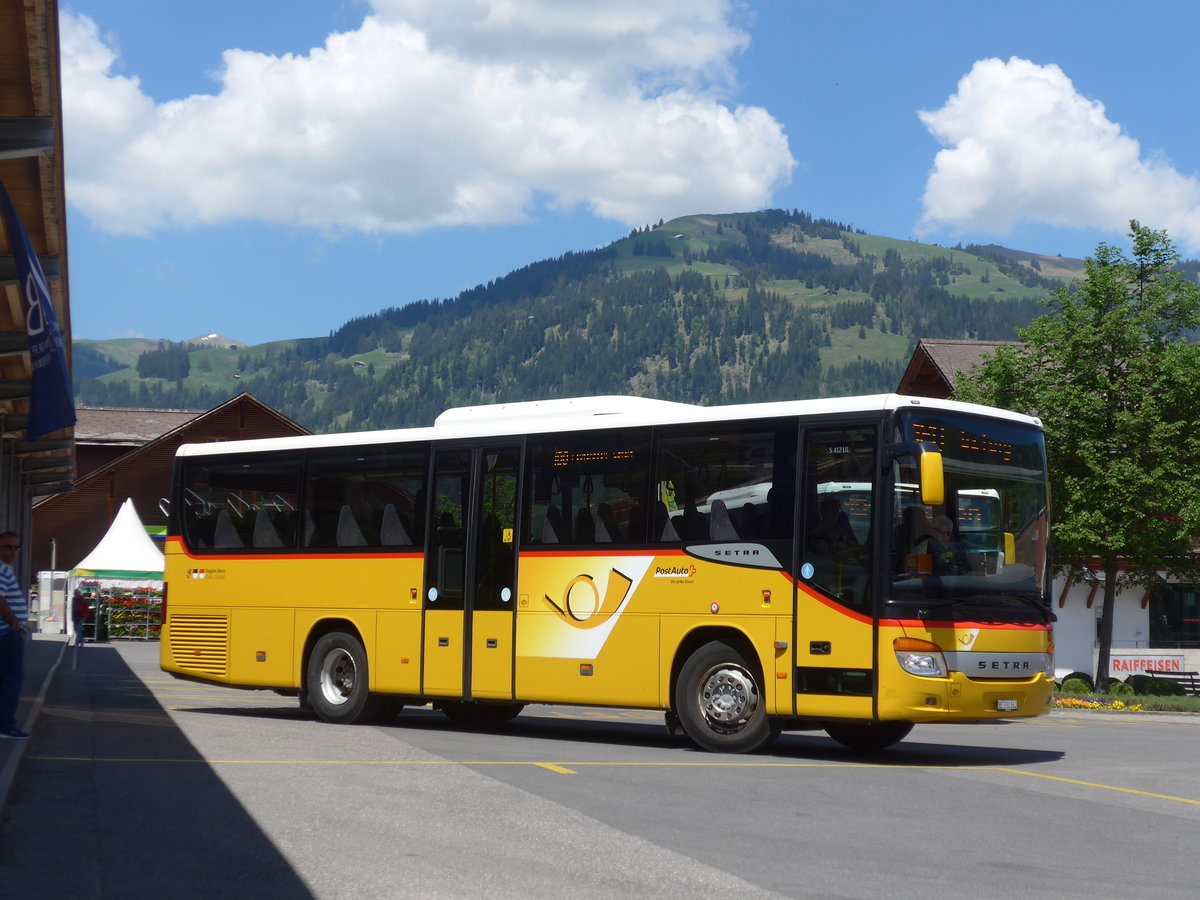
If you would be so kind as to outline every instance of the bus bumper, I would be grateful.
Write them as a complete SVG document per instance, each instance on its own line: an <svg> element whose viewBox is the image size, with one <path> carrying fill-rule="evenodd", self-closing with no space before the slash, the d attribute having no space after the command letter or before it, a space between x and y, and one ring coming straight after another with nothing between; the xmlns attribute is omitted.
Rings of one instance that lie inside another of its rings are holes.
<svg viewBox="0 0 1200 900"><path fill-rule="evenodd" d="M1030 717L1047 713L1055 681L1041 672L1033 678L1012 679L971 679L961 672L952 671L945 678L928 678L893 672L890 685L881 685L878 717L882 720L906 720L916 722L960 721Z"/></svg>

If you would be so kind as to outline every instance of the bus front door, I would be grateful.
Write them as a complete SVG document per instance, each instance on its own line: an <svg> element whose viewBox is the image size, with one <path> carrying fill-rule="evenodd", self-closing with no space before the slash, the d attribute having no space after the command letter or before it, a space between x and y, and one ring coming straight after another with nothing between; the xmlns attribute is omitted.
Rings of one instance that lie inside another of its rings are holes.
<svg viewBox="0 0 1200 900"><path fill-rule="evenodd" d="M517 488L520 451L516 446L441 449L435 453L430 543L426 561L423 655L423 692L428 695L461 698L512 699Z"/></svg>

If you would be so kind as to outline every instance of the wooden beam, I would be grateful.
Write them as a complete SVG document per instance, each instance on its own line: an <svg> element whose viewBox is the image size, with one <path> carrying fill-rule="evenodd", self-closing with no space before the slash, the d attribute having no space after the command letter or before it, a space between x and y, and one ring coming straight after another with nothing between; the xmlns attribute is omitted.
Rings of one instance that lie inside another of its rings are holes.
<svg viewBox="0 0 1200 900"><path fill-rule="evenodd" d="M1074 574L1068 576L1059 597L1058 608L1064 608L1068 594L1074 583Z"/></svg>

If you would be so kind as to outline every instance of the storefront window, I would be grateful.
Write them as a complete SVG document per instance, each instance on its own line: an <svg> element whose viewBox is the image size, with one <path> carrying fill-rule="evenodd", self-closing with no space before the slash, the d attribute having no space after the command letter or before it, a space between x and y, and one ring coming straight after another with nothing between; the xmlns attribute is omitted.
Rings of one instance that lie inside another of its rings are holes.
<svg viewBox="0 0 1200 900"><path fill-rule="evenodd" d="M1200 584L1172 584L1154 588L1149 601L1150 625L1150 648L1179 648L1200 647Z"/></svg>

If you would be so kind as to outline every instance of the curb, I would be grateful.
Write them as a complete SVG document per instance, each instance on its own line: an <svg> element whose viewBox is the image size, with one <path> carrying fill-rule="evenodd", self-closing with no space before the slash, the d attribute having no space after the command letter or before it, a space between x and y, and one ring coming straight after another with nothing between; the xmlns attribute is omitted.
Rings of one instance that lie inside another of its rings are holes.
<svg viewBox="0 0 1200 900"><path fill-rule="evenodd" d="M25 731L32 734L34 726L39 718L44 707L47 693L70 642L61 642L58 656L48 670L20 727ZM16 744L0 772L0 811L6 804L12 784L25 754L29 741L24 740L17 742L10 742Z"/></svg>

